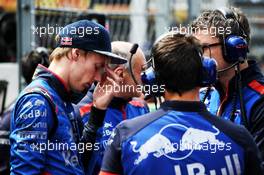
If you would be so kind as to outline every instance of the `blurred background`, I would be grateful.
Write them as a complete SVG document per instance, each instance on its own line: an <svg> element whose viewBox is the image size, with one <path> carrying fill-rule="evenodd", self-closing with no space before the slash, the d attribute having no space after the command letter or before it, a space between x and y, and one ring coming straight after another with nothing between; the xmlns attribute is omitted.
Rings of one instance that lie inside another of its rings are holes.
<svg viewBox="0 0 264 175"><path fill-rule="evenodd" d="M256 59L260 62L264 62L264 0L167 0L0 0L0 100L0 106L2 109L12 103L15 99L23 86L23 82L20 71L20 61L23 55L37 47L42 46L52 50L56 45L54 38L60 29L64 25L80 19L88 19L93 20L103 25L109 30L112 40L120 40L138 43L143 49L147 57L149 56L151 47L156 38L167 31L172 27L186 26L205 9L213 9L224 6L232 6L239 7L248 17L251 27L251 34L250 57Z"/></svg>

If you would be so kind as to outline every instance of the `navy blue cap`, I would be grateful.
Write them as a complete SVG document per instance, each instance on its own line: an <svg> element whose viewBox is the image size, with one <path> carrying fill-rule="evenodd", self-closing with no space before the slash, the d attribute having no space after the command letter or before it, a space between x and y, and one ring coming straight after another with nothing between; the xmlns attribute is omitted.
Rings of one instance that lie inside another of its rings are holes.
<svg viewBox="0 0 264 175"><path fill-rule="evenodd" d="M109 57L110 58L112 63L117 64L123 64L127 62L128 61L124 58L111 52L111 43L109 34L107 30L101 25L97 23L87 20L82 20L75 22L65 26L59 33L59 39L57 45L57 47L63 47L78 48L87 51L92 51Z"/></svg>

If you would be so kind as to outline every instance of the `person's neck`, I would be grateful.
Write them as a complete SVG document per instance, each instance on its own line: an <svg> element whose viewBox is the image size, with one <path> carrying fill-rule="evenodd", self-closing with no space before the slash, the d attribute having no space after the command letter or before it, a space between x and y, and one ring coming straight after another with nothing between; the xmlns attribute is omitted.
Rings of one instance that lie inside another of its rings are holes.
<svg viewBox="0 0 264 175"><path fill-rule="evenodd" d="M235 68L236 67L232 68L220 74L219 75L219 81L225 93L226 93L227 90L229 85L230 80L235 76ZM239 64L240 71L241 71L247 68L248 67L248 63L247 61L243 62L245 63Z"/></svg>
<svg viewBox="0 0 264 175"><path fill-rule="evenodd" d="M199 96L199 91L200 87L199 89L198 87L194 89L183 93L180 96L178 93L174 93L166 91L165 92L165 100L170 101L200 101Z"/></svg>
<svg viewBox="0 0 264 175"><path fill-rule="evenodd" d="M68 74L67 72L69 71L64 71L66 70L64 69L69 70L69 63L67 63L66 59L62 58L59 60L53 60L50 64L48 68L50 70L54 73L60 78L61 78L61 79L65 85L67 89L69 89L68 80Z"/></svg>

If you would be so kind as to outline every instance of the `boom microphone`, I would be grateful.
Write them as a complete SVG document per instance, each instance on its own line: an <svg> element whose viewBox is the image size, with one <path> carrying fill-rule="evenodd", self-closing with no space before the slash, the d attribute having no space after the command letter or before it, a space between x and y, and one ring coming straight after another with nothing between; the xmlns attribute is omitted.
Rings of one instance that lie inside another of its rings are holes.
<svg viewBox="0 0 264 175"><path fill-rule="evenodd" d="M133 44L132 48L130 50L131 55L135 54L138 48L138 44L134 43L136 44Z"/></svg>
<svg viewBox="0 0 264 175"><path fill-rule="evenodd" d="M137 85L138 85L138 83L133 73L132 66L132 60L133 56L136 52L138 48L138 44L134 43L136 44L133 44L132 48L130 49L131 57L130 55L129 66L130 73L132 77L132 78Z"/></svg>

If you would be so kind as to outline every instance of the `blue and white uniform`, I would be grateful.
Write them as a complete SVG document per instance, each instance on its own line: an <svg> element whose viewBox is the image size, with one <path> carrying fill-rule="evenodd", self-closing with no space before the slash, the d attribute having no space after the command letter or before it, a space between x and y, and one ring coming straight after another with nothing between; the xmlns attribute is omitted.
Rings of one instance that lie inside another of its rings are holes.
<svg viewBox="0 0 264 175"><path fill-rule="evenodd" d="M260 150L262 155L262 159L264 159L264 77L261 72L256 63L257 62L250 60L252 61L248 61L249 67L241 71L242 85L242 92L244 105L246 114L247 126L245 126L252 135ZM239 125L242 125L241 111L239 95L237 89L235 89L236 77L233 77L228 84L228 88L225 93L222 89L220 85L216 86L216 90L214 89L208 99L205 100L209 110L213 115L217 110L217 115L224 119L229 120ZM220 96L214 94L218 94L219 92ZM231 114L234 113L234 115Z"/></svg>
<svg viewBox="0 0 264 175"><path fill-rule="evenodd" d="M35 79L20 95L15 105L11 120L11 132L10 136L11 148L11 174L32 174L52 174L57 175L64 174L84 174L81 160L77 145L80 138L78 125L75 125L75 129L72 124L74 120L76 124L76 118L73 111L73 107L69 98L69 92L61 79L56 75L43 66L39 65L36 70L35 75ZM27 94L30 89L34 89L36 87L43 89L48 92L56 107L56 112L57 116L54 116L53 108L48 100L43 95L36 93ZM51 131L56 126L54 133L50 135ZM57 121L57 125L55 126L55 121Z"/></svg>
<svg viewBox="0 0 264 175"><path fill-rule="evenodd" d="M104 122L103 126L97 130L96 141L100 145L98 150L94 150L91 157L86 173L88 175L97 175L100 171L101 166L103 157L104 155L105 147L107 144L108 140L114 129L118 124L124 120L129 119L145 114L149 112L148 108L146 104L143 100L137 98L133 98L132 100L128 102L129 101L119 98L114 98L109 105L106 111ZM79 107L79 111L81 116L84 123L86 123L90 116L91 108L92 104L91 101L91 93L88 92L88 93L85 98L81 101L82 105L80 106ZM86 104L84 104L84 101L86 101Z"/></svg>
<svg viewBox="0 0 264 175"><path fill-rule="evenodd" d="M141 116L134 119L125 121L118 125L108 142L109 145L106 150L101 171L102 174L109 175L115 174L138 175L146 174L151 175L158 175L162 174L171 175L191 175L196 174L219 175L236 175L240 174L249 175L263 175L260 157L257 147L252 138L246 129L214 116L209 113L203 103L197 102L167 101L161 105L161 109L153 113Z"/></svg>

